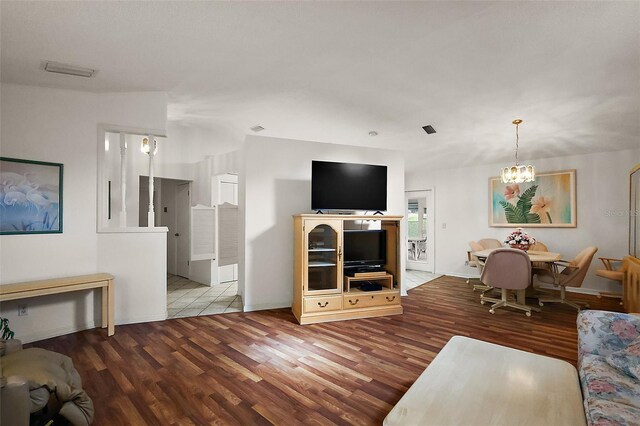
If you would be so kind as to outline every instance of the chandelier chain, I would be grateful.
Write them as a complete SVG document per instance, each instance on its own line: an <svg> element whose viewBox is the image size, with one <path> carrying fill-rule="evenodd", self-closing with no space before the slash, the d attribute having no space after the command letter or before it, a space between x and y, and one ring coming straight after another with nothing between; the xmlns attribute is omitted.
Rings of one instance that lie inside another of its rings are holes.
<svg viewBox="0 0 640 426"><path fill-rule="evenodd" d="M516 124L516 148L515 152L516 166L519 165L518 153L519 145L519 124Z"/></svg>

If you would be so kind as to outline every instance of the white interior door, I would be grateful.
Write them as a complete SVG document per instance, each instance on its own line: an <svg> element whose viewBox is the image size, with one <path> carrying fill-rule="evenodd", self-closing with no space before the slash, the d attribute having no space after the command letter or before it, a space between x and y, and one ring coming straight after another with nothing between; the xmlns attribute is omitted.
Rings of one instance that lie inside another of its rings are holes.
<svg viewBox="0 0 640 426"><path fill-rule="evenodd" d="M407 235L407 269L434 272L435 243L434 238L435 231L434 212L434 199L432 190L426 190L422 191L407 191L405 194L405 205L408 228Z"/></svg>
<svg viewBox="0 0 640 426"><path fill-rule="evenodd" d="M218 205L226 203L237 205L238 203L238 175L225 174L217 177L218 189L218 196L217 203ZM219 266L219 279L221 283L235 281L238 279L237 264Z"/></svg>
<svg viewBox="0 0 640 426"><path fill-rule="evenodd" d="M187 278L189 278L190 272L189 257L190 259L190 243L189 239L190 229L190 183L177 185L176 202L176 216L177 230L176 234L177 244L177 275Z"/></svg>

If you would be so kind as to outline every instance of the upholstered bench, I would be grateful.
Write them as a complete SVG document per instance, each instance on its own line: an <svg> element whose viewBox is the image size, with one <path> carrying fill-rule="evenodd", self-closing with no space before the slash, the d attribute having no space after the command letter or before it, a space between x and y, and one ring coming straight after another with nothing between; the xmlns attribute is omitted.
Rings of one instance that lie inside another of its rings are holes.
<svg viewBox="0 0 640 426"><path fill-rule="evenodd" d="M572 365L564 361L460 336L455 336L446 345L391 411L384 420L385 425L585 425L585 418L577 371Z"/></svg>

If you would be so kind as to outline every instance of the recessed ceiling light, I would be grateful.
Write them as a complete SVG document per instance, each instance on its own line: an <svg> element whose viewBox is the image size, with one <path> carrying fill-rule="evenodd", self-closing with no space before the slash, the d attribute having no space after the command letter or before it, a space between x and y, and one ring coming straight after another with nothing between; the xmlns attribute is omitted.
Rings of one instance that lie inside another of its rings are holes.
<svg viewBox="0 0 640 426"><path fill-rule="evenodd" d="M259 125L256 125L250 128L253 132L257 132L256 133L264 130L264 127L263 127Z"/></svg>
<svg viewBox="0 0 640 426"><path fill-rule="evenodd" d="M54 62L52 61L47 61L44 66L44 70L48 72L63 74L68 75L85 77L89 78L94 76L97 70L88 68Z"/></svg>
<svg viewBox="0 0 640 426"><path fill-rule="evenodd" d="M368 134L373 137L378 135L378 132L374 131L370 131Z"/></svg>
<svg viewBox="0 0 640 426"><path fill-rule="evenodd" d="M432 134L437 132L436 131L433 127L432 125L427 125L422 127L424 131L428 134Z"/></svg>

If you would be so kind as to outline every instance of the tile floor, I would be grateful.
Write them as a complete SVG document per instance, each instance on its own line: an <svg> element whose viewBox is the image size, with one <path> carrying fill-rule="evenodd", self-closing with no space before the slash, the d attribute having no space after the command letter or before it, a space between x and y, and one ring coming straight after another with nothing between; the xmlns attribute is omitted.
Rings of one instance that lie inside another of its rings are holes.
<svg viewBox="0 0 640 426"><path fill-rule="evenodd" d="M168 290L168 318L175 318L233 312L238 312L242 311L242 302L240 296L237 295L237 281L222 283L210 287L189 280L185 278L169 274L167 278Z"/></svg>
<svg viewBox="0 0 640 426"><path fill-rule="evenodd" d="M409 290L419 286L427 282L436 279L442 275L435 274L428 272L421 271L415 270L406 270L406 284L407 290Z"/></svg>

